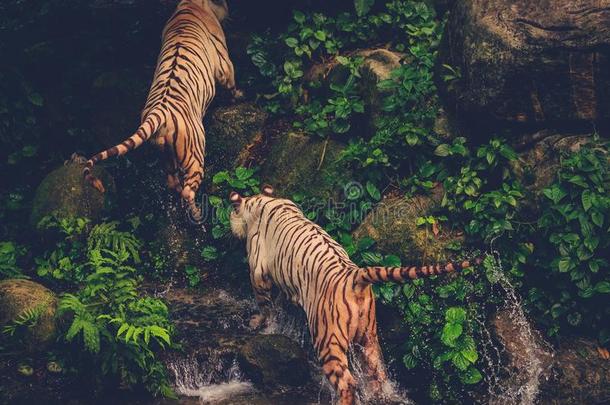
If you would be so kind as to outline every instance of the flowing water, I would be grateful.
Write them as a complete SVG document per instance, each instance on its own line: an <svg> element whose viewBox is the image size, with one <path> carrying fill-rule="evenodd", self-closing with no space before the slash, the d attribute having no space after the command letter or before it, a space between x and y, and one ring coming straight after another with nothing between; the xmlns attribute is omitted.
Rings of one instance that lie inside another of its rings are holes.
<svg viewBox="0 0 610 405"><path fill-rule="evenodd" d="M241 374L236 362L234 360L231 364L227 364L219 358L213 359L200 363L198 359L194 357L189 357L168 362L168 368L174 378L174 385L176 393L181 396L189 398L195 398L202 403L215 403L235 397L238 397L255 392L253 385L245 380Z"/></svg>
<svg viewBox="0 0 610 405"><path fill-rule="evenodd" d="M552 363L553 354L550 346L532 326L525 313L520 299L517 292L504 272L502 266L501 257L498 251L494 249L492 244L492 267L490 277L499 288L499 292L504 302L495 321L497 328L502 328L509 336L503 338L495 339L489 328L489 319L483 319L484 313L478 320L483 336L481 350L485 361L484 370L485 380L488 387L489 405L531 405L535 403L538 396L541 379L547 377Z"/></svg>

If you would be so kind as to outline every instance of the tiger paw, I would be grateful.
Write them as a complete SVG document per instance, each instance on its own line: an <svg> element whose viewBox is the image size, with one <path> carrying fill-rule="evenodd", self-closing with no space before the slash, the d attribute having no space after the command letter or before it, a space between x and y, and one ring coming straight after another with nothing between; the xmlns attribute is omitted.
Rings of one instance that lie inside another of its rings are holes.
<svg viewBox="0 0 610 405"><path fill-rule="evenodd" d="M241 101L245 99L245 95L243 91L240 90L235 88L231 90L231 101L235 103Z"/></svg>
<svg viewBox="0 0 610 405"><path fill-rule="evenodd" d="M63 165L76 164L86 164L87 160L87 158L80 154L75 152L70 157L70 159L65 161Z"/></svg>
<svg viewBox="0 0 610 405"><path fill-rule="evenodd" d="M255 330L257 330L263 327L266 323L266 318L264 315L260 314L255 314L257 315L253 315L250 319L249 324L250 329Z"/></svg>

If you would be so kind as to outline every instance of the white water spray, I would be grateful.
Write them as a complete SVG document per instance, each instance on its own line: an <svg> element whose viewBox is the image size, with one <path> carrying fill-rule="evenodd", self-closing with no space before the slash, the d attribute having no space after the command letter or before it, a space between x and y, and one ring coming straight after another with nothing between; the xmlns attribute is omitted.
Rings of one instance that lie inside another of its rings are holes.
<svg viewBox="0 0 610 405"><path fill-rule="evenodd" d="M540 380L550 367L553 354L549 344L532 327L523 309L521 301L514 287L503 272L501 258L499 252L492 247L493 264L491 275L501 289L504 300L503 313L507 315L511 328L514 332L511 336L512 342L501 342L505 346L509 343L514 350L509 350L512 358L508 367L503 364L503 353L508 352L507 347L498 348L492 339L492 335L486 325L487 319L479 319L484 341L482 349L483 358L487 361L485 377L488 386L489 400L489 405L533 405L539 393Z"/></svg>
<svg viewBox="0 0 610 405"><path fill-rule="evenodd" d="M234 397L254 392L256 392L252 384L244 380L235 361L228 368L221 359L205 362L201 365L196 358L192 357L191 358L181 359L169 362L167 366L174 377L174 384L176 393L182 396L197 398L201 404L216 403Z"/></svg>

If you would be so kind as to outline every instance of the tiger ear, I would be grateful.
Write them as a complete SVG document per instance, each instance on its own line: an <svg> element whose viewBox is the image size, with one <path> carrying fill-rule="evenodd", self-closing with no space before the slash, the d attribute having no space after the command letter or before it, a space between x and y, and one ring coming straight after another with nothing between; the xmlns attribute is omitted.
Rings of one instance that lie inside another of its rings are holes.
<svg viewBox="0 0 610 405"><path fill-rule="evenodd" d="M231 191L229 198L235 208L239 207L240 206L242 202L242 198L237 192L233 191L232 193Z"/></svg>
<svg viewBox="0 0 610 405"><path fill-rule="evenodd" d="M266 196L273 196L274 190L272 186L268 184L264 184L262 187L262 193Z"/></svg>

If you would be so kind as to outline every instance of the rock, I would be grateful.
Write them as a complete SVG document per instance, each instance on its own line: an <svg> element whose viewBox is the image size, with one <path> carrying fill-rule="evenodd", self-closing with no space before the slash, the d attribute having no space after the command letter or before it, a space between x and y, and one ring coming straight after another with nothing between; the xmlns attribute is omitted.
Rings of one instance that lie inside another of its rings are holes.
<svg viewBox="0 0 610 405"><path fill-rule="evenodd" d="M555 352L554 375L550 380L542 383L539 404L544 405L560 405L601 404L606 402L610 396L610 361L600 358L596 344L592 341L582 338L568 339L559 345Z"/></svg>
<svg viewBox="0 0 610 405"><path fill-rule="evenodd" d="M526 382L522 378L528 378L527 374L533 369L537 369L540 374L530 374L538 377L540 393L537 402L543 405L590 404L604 403L610 396L610 362L600 357L595 342L582 338L571 338L561 342L552 354L542 339L535 331L530 335L524 335L524 328L511 314L510 310L501 310L492 319L493 330L495 335L503 345L508 362L509 380L513 380L510 384L515 387L523 387ZM536 359L537 363L532 363L532 359Z"/></svg>
<svg viewBox="0 0 610 405"><path fill-rule="evenodd" d="M214 172L245 164L250 158L251 149L262 142L262 130L268 116L266 112L252 103L244 103L218 108L206 117L206 166Z"/></svg>
<svg viewBox="0 0 610 405"><path fill-rule="evenodd" d="M303 386L307 384L310 378L309 367L306 356L300 345L283 335L257 335L249 340L241 349L238 357L241 368L249 379L265 388L273 387L278 385Z"/></svg>
<svg viewBox="0 0 610 405"><path fill-rule="evenodd" d="M368 236L377 242L376 246L382 253L399 255L406 264L433 263L447 259L449 246L462 240L461 233L450 229L450 225L446 225L436 236L429 228L416 226L417 217L431 215L439 206L443 196L443 191L441 187L436 187L430 196L417 196L410 198L406 198L399 196L391 196L384 199L364 220L354 233L354 238L358 240Z"/></svg>
<svg viewBox="0 0 610 405"><path fill-rule="evenodd" d="M198 246L200 229L192 226L186 219L183 211L171 209L164 213L158 221L160 225L155 232L153 244L154 248L153 254L165 262L164 268L172 274L185 274L184 270L187 265L192 265L198 267L201 265L201 247Z"/></svg>
<svg viewBox="0 0 610 405"><path fill-rule="evenodd" d="M343 175L339 175L337 159L346 146L332 139L324 140L317 137L295 132L279 132L270 139L269 149L266 154L267 158L261 169L261 179L265 182L273 185L278 195L290 198L296 193L303 193L324 199L328 199L338 192L335 186L347 183L349 174L342 171Z"/></svg>
<svg viewBox="0 0 610 405"><path fill-rule="evenodd" d="M521 179L527 190L530 195L526 197L526 201L531 204L536 202L541 195L543 190L555 181L560 164L560 158L564 152L577 152L583 144L591 142L591 135L586 134L574 135L559 134L553 131L543 130L528 136L520 141L517 149L524 149L519 156L519 160L512 162L513 170Z"/></svg>
<svg viewBox="0 0 610 405"><path fill-rule="evenodd" d="M69 163L49 173L37 188L33 202L30 218L30 224L36 228L41 219L47 215L56 214L59 218L76 217L87 218L94 221L99 218L106 204L108 194L114 190L114 179L100 166L95 167L93 173L103 181L107 193L101 193L84 181L82 173L82 165L74 163Z"/></svg>
<svg viewBox="0 0 610 405"><path fill-rule="evenodd" d="M458 0L452 10L440 48L436 76L440 78L447 72L442 65L446 64L460 71L460 78L452 82L437 81L447 107L458 114L470 126L487 124L487 128L498 121L516 123L541 124L608 120L610 116L610 18L609 0L543 0L534 2L527 0Z"/></svg>
<svg viewBox="0 0 610 405"><path fill-rule="evenodd" d="M0 329L10 324L28 311L34 311L37 315L38 319L33 326L25 329L24 348L29 352L43 350L55 339L56 333L56 323L55 316L57 305L57 299L54 293L43 286L34 282L23 279L9 279L0 281Z"/></svg>
<svg viewBox="0 0 610 405"><path fill-rule="evenodd" d="M540 362L539 366L541 370L549 370L553 362L553 356L549 351L545 350L547 345L541 337L535 331L530 335L520 322L518 318L509 310L505 310L500 311L493 316L492 321L493 329L497 338L503 346L508 358L509 367L513 369L522 371L532 367L531 362L531 358L537 358Z"/></svg>

